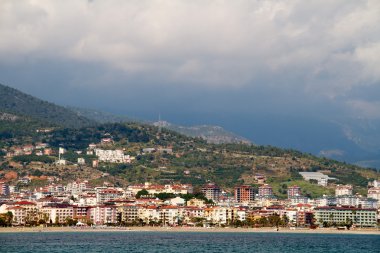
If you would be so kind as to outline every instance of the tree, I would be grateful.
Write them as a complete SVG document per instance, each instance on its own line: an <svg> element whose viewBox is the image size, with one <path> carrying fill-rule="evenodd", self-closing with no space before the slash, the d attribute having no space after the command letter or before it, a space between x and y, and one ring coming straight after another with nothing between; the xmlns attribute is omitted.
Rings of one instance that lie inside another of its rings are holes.
<svg viewBox="0 0 380 253"><path fill-rule="evenodd" d="M352 219L351 219L347 217L346 220L345 225L348 230L352 227L353 223Z"/></svg>
<svg viewBox="0 0 380 253"><path fill-rule="evenodd" d="M0 215L0 226L7 227L12 225L13 217L13 213L9 211L7 213L1 214Z"/></svg>
<svg viewBox="0 0 380 253"><path fill-rule="evenodd" d="M12 225L13 217L13 213L9 211L8 211L5 216L6 218L5 220L8 226L11 226Z"/></svg>
<svg viewBox="0 0 380 253"><path fill-rule="evenodd" d="M257 225L258 224L264 226L268 226L269 223L267 218L265 217L260 217L259 219L255 221Z"/></svg>
<svg viewBox="0 0 380 253"><path fill-rule="evenodd" d="M38 216L38 212L35 210L28 210L26 215L25 218L25 224L32 226L36 226L38 223L39 218Z"/></svg>
<svg viewBox="0 0 380 253"><path fill-rule="evenodd" d="M329 215L329 225L331 226L333 222L334 216L332 213Z"/></svg>
<svg viewBox="0 0 380 253"><path fill-rule="evenodd" d="M273 214L275 215L271 215L268 217L268 221L271 226L276 226L278 228L281 222L281 219L279 215L277 214Z"/></svg>
<svg viewBox="0 0 380 253"><path fill-rule="evenodd" d="M149 192L145 189L141 189L143 190L138 191L135 197L138 199L142 196L149 195Z"/></svg>
<svg viewBox="0 0 380 253"><path fill-rule="evenodd" d="M289 223L289 219L287 215L285 213L282 217L282 222L286 227Z"/></svg>
<svg viewBox="0 0 380 253"><path fill-rule="evenodd" d="M76 225L78 221L71 218L72 217L67 217L65 220L65 221L68 226L72 226Z"/></svg>
<svg viewBox="0 0 380 253"><path fill-rule="evenodd" d="M160 194L155 194L155 198L156 197L160 199L165 201L166 200L172 198L174 198L176 195L172 193L158 193Z"/></svg>

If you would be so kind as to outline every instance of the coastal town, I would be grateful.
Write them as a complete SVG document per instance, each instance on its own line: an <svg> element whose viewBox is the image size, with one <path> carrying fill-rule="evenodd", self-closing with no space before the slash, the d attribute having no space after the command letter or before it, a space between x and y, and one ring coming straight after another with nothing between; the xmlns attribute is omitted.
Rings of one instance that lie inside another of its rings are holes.
<svg viewBox="0 0 380 253"><path fill-rule="evenodd" d="M177 0L110 1L90 0L61 1L35 0L0 0L0 253L122 252L143 253L220 253L275 252L288 253L380 253L380 57L380 0L281 1L277 0L199 1Z"/></svg>
<svg viewBox="0 0 380 253"><path fill-rule="evenodd" d="M336 183L336 179L320 172L299 172L304 181L312 181L323 188L329 184L335 186L335 195L324 195L314 199L304 194L301 187L294 184L286 186L283 190L287 197L280 198L274 194L273 188L265 175L256 173L253 177L256 186L246 184L236 185L232 189L224 189L213 182L207 182L202 185L182 184L178 182L163 184L148 182L121 186L106 180L110 174L105 172L97 176L104 180L96 182L85 177L67 181L57 176L31 175L19 175L12 171L2 174L0 181L0 226L78 226L82 227L109 226L214 227L283 227L304 228L335 227L347 229L360 228L375 228L379 225L380 191L380 181L374 180L368 183L367 197L354 192L354 185ZM68 156L68 151L62 147L54 149L46 143L36 143L35 145L13 146L2 151L10 166L17 166L17 157L36 159L43 158L55 159L52 163L55 169L70 166L77 171L86 166L94 168L108 164L133 164L137 157L126 154L123 149L115 149L113 139L108 136L96 144L92 143L84 150L75 150L75 163L64 158ZM148 155L153 153L166 154L173 154L172 148L164 147L144 147L139 155ZM31 182L45 182L39 186ZM185 169L184 175L191 173Z"/></svg>
<svg viewBox="0 0 380 253"><path fill-rule="evenodd" d="M119 187L106 183L100 186L91 186L86 179L73 181L66 184L60 184L58 178L48 177L48 185L28 191L17 189L16 185L9 185L4 181L0 183L0 221L2 226L97 226L101 225L114 226L197 226L206 227L243 226L262 227L269 226L308 227L344 227L348 229L358 227L370 227L374 228L378 226L378 218L380 190L380 181L372 182L368 191L368 196L352 195L352 185L336 185L335 196L326 196L316 199L312 199L302 196L300 187L294 185L287 189L288 199L278 199L273 194L272 187L264 183L259 187L257 194L253 187L246 185L236 186L233 195L227 193L217 185L213 183L208 183L202 187L199 192L195 192L193 186L188 184L177 184L161 185L149 183L130 185L125 188ZM20 182L27 184L29 177L23 177Z"/></svg>

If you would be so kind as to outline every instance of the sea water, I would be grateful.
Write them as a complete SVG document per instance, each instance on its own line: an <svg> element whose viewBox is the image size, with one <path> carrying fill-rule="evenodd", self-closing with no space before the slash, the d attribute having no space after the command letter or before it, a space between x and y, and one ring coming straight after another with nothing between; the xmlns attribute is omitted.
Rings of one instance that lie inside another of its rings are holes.
<svg viewBox="0 0 380 253"><path fill-rule="evenodd" d="M303 252L364 252L362 253L380 252L380 236L376 235L309 234L263 233L241 233L185 232L178 233L172 232L140 232L129 231L125 232L69 232L11 233L0 233L0 252L88 252L199 252L283 252L281 253L290 252L292 253Z"/></svg>

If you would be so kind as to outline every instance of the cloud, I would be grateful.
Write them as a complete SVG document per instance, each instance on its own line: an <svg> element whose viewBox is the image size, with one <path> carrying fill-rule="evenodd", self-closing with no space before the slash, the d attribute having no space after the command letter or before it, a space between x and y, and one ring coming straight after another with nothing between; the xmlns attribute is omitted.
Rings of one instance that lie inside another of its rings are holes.
<svg viewBox="0 0 380 253"><path fill-rule="evenodd" d="M320 156L329 157L339 157L344 155L346 153L342 150L338 149L334 149L330 150L321 150L319 153Z"/></svg>
<svg viewBox="0 0 380 253"><path fill-rule="evenodd" d="M354 100L349 100L347 103L353 112L353 113L357 118L368 119L380 119L380 101L374 101Z"/></svg>
<svg viewBox="0 0 380 253"><path fill-rule="evenodd" d="M0 2L1 17L0 24L0 56L7 61L23 61L37 57L55 60L71 60L83 62L98 62L112 68L136 75L147 75L173 85L184 85L220 87L237 87L254 86L286 80L293 85L312 93L318 93L332 98L341 95L356 86L380 81L378 60L380 37L379 25L380 21L380 2L376 0L358 1L244 1L78 1L15 1L9 0Z"/></svg>

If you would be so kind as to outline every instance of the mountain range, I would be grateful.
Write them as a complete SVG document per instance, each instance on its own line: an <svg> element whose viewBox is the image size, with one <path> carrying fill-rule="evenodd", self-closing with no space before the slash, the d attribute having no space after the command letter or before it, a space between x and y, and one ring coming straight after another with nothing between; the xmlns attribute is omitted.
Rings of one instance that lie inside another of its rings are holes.
<svg viewBox="0 0 380 253"><path fill-rule="evenodd" d="M155 122L138 119L133 119L129 117L91 109L86 109L74 107L68 107L68 109L72 110L78 115L85 117L93 121L100 123L109 123L132 122L136 122L153 125L159 127L168 129L182 134L191 137L198 137L203 139L210 143L218 144L227 143L252 143L247 139L228 131L219 126L206 125L194 126L184 126L173 124L169 122L160 120Z"/></svg>
<svg viewBox="0 0 380 253"><path fill-rule="evenodd" d="M49 156L23 155L10 158L4 157L5 153L19 146L34 143L46 143L55 150L62 146L68 150L64 157L73 165L79 157L86 159L85 171L89 177L93 175L109 174L110 178L105 179L121 185L147 181L166 183L175 182L190 183L198 187L203 184L211 181L229 189L239 184L256 184L255 175L263 175L274 188L277 196L285 196L283 189L290 184L300 185L306 194L314 197L332 193L333 187L325 188L303 180L299 173L303 171L313 172L321 171L345 184L354 184L356 192L365 193L369 181L380 178L379 173L373 169L367 169L289 149L283 149L270 146L255 145L218 127L212 126L188 127L176 126L164 121L146 123L136 122L130 119L105 113L76 109L64 108L38 99L8 87L1 86L0 121L0 150L3 157L0 161L0 170L7 171L17 169L17 174L54 175L66 180L72 180L83 175L83 170L71 165L61 171L53 162L55 157ZM118 148L136 159L130 164L104 163L96 169L90 166L92 160L97 157L85 154L90 143L101 143L104 137L112 138L112 145L107 148ZM184 132L199 138L185 136L175 131ZM34 131L40 128L48 129L50 131ZM92 180L99 180L98 176Z"/></svg>
<svg viewBox="0 0 380 253"><path fill-rule="evenodd" d="M303 125L295 124L300 120L276 118L279 131L274 131L263 124L255 124L258 135L242 137L226 130L219 126L202 125L196 126L182 126L163 121L154 122L145 120L136 119L97 110L71 107L64 107L48 102L39 99L4 85L0 85L0 120L4 122L1 127L5 127L5 119L19 119L28 120L28 125L73 127L77 128L99 124L121 122L136 122L153 125L172 130L191 137L200 137L211 143L252 143L271 143L276 146L288 148L294 148L321 156L352 163L366 167L380 168L380 120L373 120L355 119L348 121L323 122L316 120L303 120ZM15 128L11 126L7 130L13 131L16 129L21 130L21 125Z"/></svg>
<svg viewBox="0 0 380 253"><path fill-rule="evenodd" d="M5 113L29 117L39 121L54 125L68 127L79 127L88 126L94 124L95 122L72 111L64 107L60 106L54 104L34 97L19 91L13 88L0 84L0 112Z"/></svg>

